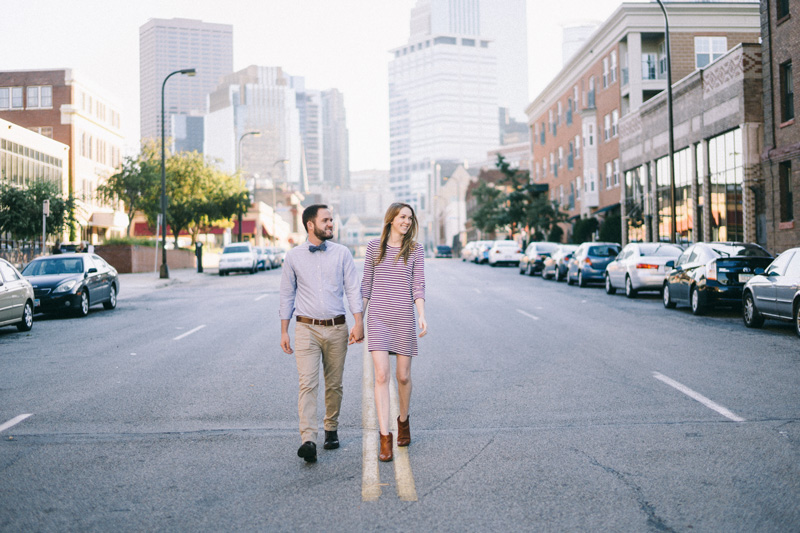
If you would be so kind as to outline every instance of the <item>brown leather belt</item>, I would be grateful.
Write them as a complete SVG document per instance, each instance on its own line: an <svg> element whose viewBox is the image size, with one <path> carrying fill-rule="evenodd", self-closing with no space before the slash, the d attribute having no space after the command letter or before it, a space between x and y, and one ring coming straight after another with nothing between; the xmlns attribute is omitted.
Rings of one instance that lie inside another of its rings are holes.
<svg viewBox="0 0 800 533"><path fill-rule="evenodd" d="M330 319L315 319L302 316L297 316L296 318L297 322L306 324L322 326L329 326L345 324L346 323L346 319L345 315L340 315Z"/></svg>

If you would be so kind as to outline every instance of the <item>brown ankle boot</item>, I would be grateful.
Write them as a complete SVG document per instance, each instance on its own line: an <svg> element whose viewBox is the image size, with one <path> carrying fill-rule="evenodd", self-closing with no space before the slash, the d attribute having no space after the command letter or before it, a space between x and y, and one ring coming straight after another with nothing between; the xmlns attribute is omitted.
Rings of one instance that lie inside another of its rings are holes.
<svg viewBox="0 0 800 533"><path fill-rule="evenodd" d="M393 436L391 432L387 435L380 434L380 447L379 460L383 462L387 462L392 461L393 457L393 449L392 451L393 443Z"/></svg>
<svg viewBox="0 0 800 533"><path fill-rule="evenodd" d="M399 415L397 419L398 434L397 441L397 445L400 447L408 446L410 442L410 429L409 422L410 416L407 416L406 422L401 422Z"/></svg>

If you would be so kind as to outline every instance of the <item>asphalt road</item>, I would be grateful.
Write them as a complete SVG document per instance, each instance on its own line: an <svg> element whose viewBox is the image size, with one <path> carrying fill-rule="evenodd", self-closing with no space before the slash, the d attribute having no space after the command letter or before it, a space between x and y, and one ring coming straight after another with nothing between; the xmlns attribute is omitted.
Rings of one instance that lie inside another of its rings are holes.
<svg viewBox="0 0 800 533"><path fill-rule="evenodd" d="M723 311L696 318L685 308L665 311L656 293L628 301L623 295L609 296L599 287L584 289L518 275L515 268L493 268L448 260L430 260L426 263L428 331L412 369L411 445L404 462L377 465L367 447L375 432L362 373L370 371L363 345L353 345L347 355L339 450L325 451L318 442L319 462L308 465L298 458L297 382L294 358L279 351L278 291L280 271L222 277L210 274L185 277L182 283L158 284L139 275L124 277L117 310L94 308L86 319L38 317L30 334L0 328L0 427L24 414L32 415L0 431L0 531L505 531L800 531L800 342L789 325L768 322L763 330L746 330L737 312ZM379 479L367 480L373 468Z"/></svg>

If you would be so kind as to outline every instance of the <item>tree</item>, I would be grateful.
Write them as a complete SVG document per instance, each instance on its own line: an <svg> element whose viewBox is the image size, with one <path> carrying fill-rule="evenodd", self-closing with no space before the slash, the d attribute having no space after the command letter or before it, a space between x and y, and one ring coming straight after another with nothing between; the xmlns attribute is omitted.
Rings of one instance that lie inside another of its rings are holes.
<svg viewBox="0 0 800 533"><path fill-rule="evenodd" d="M35 180L26 188L18 188L5 184L0 186L0 233L9 233L15 241L33 241L42 236L42 214L44 201L49 199L50 213L47 218L46 233L50 236L59 235L66 227L74 222L74 209L75 203L72 197L65 198L60 192L56 184L43 180Z"/></svg>
<svg viewBox="0 0 800 533"><path fill-rule="evenodd" d="M575 221L573 228L572 242L578 244L592 240L593 233L598 230L598 222L596 218L591 217L589 218L582 218Z"/></svg>
<svg viewBox="0 0 800 533"><path fill-rule="evenodd" d="M617 215L610 215L605 218L599 229L599 239L604 242L614 242L618 243L621 242L622 230L621 217Z"/></svg>
<svg viewBox="0 0 800 533"><path fill-rule="evenodd" d="M106 182L97 187L99 197L110 202L119 202L123 204L129 220L127 235L130 236L133 225L133 219L136 212L142 209L147 197L156 189L160 190L160 165L155 157L155 145L149 144L144 146L141 153L136 157L126 157L122 167L120 171L108 178Z"/></svg>
<svg viewBox="0 0 800 533"><path fill-rule="evenodd" d="M473 214L472 219L477 229L485 233L494 233L498 228L503 226L505 218L504 209L505 196L502 190L481 181L473 190L473 195L476 199L477 204L477 208Z"/></svg>

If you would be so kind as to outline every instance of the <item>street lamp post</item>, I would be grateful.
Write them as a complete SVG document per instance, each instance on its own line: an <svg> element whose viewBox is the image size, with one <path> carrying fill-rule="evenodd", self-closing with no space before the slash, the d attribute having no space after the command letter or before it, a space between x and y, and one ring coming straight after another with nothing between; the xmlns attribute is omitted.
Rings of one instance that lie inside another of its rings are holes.
<svg viewBox="0 0 800 533"><path fill-rule="evenodd" d="M670 47L669 26L667 13L661 0L657 0L665 18L665 41L667 68L667 88L668 134L669 146L668 150L669 160L670 188L671 214L671 233L670 242L677 243L676 197L675 172L674 163L673 101Z"/></svg>
<svg viewBox="0 0 800 533"><path fill-rule="evenodd" d="M273 193L272 218L272 245L275 246L276 242L275 238L276 228L276 216L275 214L277 206L277 197L276 193L277 183L274 177L274 169L278 164L285 163L289 161L288 159L280 159L273 163L271 172Z"/></svg>
<svg viewBox="0 0 800 533"><path fill-rule="evenodd" d="M164 100L165 86L168 79L175 74L187 75L191 77L196 75L196 70L192 68L190 69L183 69L172 72L163 79L161 93L161 209L161 215L162 219L161 223L162 235L162 264L160 268L160 278L165 279L169 278L169 273L167 263L166 238L166 216L167 210L166 187L165 158L165 128L164 119L165 111Z"/></svg>
<svg viewBox="0 0 800 533"><path fill-rule="evenodd" d="M241 135L238 141L238 161L237 166L239 171L241 172L242 166L242 140L246 137L250 135L257 137L261 136L261 131L256 130L245 133ZM242 242L242 226L243 222L242 220L243 216L241 203L238 210L238 242Z"/></svg>

